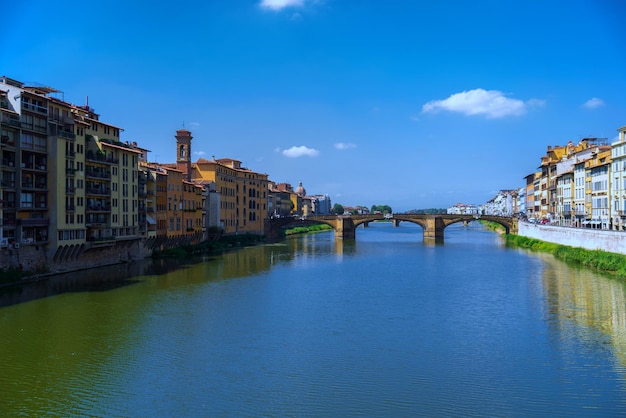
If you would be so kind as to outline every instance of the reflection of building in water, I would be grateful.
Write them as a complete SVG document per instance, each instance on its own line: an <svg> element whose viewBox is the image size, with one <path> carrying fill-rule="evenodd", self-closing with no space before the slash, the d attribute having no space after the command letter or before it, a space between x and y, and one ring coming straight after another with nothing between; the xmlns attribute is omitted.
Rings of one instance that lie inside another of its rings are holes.
<svg viewBox="0 0 626 418"><path fill-rule="evenodd" d="M614 349L615 356L622 366L626 366L626 299L624 283L596 274L586 269L577 269L557 260L549 256L542 256L546 261L546 268L543 273L547 307L550 315L554 317L561 331L565 333L573 331L577 338L598 344L604 342L598 340L598 332L609 339ZM576 328L571 330L572 325Z"/></svg>
<svg viewBox="0 0 626 418"><path fill-rule="evenodd" d="M261 246L249 247L242 251L234 251L223 254L221 258L223 262L220 274L224 279L254 275L267 270L271 267L270 261L271 255L271 246Z"/></svg>

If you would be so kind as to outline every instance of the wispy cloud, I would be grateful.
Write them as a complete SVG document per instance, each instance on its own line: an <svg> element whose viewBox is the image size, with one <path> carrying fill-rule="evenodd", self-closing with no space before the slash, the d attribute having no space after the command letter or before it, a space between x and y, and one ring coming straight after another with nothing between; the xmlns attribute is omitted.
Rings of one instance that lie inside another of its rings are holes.
<svg viewBox="0 0 626 418"><path fill-rule="evenodd" d="M303 156L315 157L315 156L319 155L319 151L315 149L304 146L294 146L290 148L282 151L283 155L290 158L295 158Z"/></svg>
<svg viewBox="0 0 626 418"><path fill-rule="evenodd" d="M441 100L433 100L423 105L422 110L423 113L435 113L442 110L461 113L469 116L478 115L483 115L488 118L499 118L509 116L518 116L526 113L528 107L535 107L546 104L545 102L537 99L532 99L527 102L510 98L500 91L494 90L485 90L480 88L453 94L448 98Z"/></svg>
<svg viewBox="0 0 626 418"><path fill-rule="evenodd" d="M357 145L352 143L336 143L335 142L334 147L339 150L343 150L352 149L357 147Z"/></svg>
<svg viewBox="0 0 626 418"><path fill-rule="evenodd" d="M593 109L601 107L605 105L604 101L602 99L594 97L586 101L582 106L583 107L589 109Z"/></svg>
<svg viewBox="0 0 626 418"><path fill-rule="evenodd" d="M306 0L261 0L260 7L267 9L276 10L276 11L281 10L285 8L292 7L300 7L305 4Z"/></svg>
<svg viewBox="0 0 626 418"><path fill-rule="evenodd" d="M201 151L197 151L193 153L193 154L202 156L207 154L205 153L207 152Z"/></svg>

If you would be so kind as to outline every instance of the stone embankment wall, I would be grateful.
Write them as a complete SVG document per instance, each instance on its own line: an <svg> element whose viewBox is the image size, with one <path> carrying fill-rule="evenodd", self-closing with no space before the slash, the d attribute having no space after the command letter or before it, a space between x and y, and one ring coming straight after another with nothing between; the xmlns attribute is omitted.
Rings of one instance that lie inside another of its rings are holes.
<svg viewBox="0 0 626 418"><path fill-rule="evenodd" d="M600 230L585 228L577 228L542 225L538 225L526 222L520 221L518 235L545 241L573 247L578 247L593 250L601 250L614 253L626 254L626 231L621 231Z"/></svg>
<svg viewBox="0 0 626 418"><path fill-rule="evenodd" d="M0 269L18 269L35 273L50 273L67 272L143 259L152 256L153 251L179 247L192 244L197 244L201 241L202 235L198 235L179 237L160 237L138 240L121 240L109 246L97 247L92 247L84 245L57 248L53 256L48 255L44 246L23 245L18 248L9 247L0 250Z"/></svg>

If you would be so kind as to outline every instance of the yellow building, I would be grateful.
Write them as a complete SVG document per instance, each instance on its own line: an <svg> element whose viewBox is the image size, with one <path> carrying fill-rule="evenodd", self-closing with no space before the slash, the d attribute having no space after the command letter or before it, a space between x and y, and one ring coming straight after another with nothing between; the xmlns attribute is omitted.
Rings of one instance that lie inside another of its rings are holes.
<svg viewBox="0 0 626 418"><path fill-rule="evenodd" d="M228 158L215 160L198 159L195 163L191 163L191 145L192 137L191 132L185 129L176 131L176 140L177 160L176 164L163 164L164 167L176 168L185 174L187 181L199 184L210 182L215 183L216 192L220 195L219 211L221 227L226 234L245 233L264 234L264 222L267 216L268 184L268 178L267 174L258 173L242 166L240 161Z"/></svg>
<svg viewBox="0 0 626 418"><path fill-rule="evenodd" d="M268 178L267 174L257 173L241 166L241 162L233 159L208 160L200 158L192 167L192 179L200 181L208 180L215 183L217 191L220 195L220 208L222 227L225 234L240 233L262 234L264 230L264 221L267 216L267 206Z"/></svg>

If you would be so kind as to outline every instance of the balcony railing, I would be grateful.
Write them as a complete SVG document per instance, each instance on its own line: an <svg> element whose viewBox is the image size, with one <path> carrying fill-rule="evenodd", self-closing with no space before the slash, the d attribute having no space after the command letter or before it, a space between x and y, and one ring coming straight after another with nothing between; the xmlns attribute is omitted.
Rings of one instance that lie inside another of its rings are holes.
<svg viewBox="0 0 626 418"><path fill-rule="evenodd" d="M110 172L100 171L91 169L87 169L85 173L87 177L101 178L105 179L109 179L112 177L111 176Z"/></svg>
<svg viewBox="0 0 626 418"><path fill-rule="evenodd" d="M86 156L86 161L91 161L103 163L117 164L119 163L119 159L115 159L110 157L107 157L100 155L88 153Z"/></svg>
<svg viewBox="0 0 626 418"><path fill-rule="evenodd" d="M109 189L104 190L102 189L87 188L86 191L87 194L98 195L110 196L111 194L111 190Z"/></svg>
<svg viewBox="0 0 626 418"><path fill-rule="evenodd" d="M49 110L45 107L30 103L22 102L22 108L28 110L33 111L39 113L43 115L47 115Z"/></svg>
<svg viewBox="0 0 626 418"><path fill-rule="evenodd" d="M57 135L66 139L75 140L76 136L74 133L69 132L61 130L57 132Z"/></svg>
<svg viewBox="0 0 626 418"><path fill-rule="evenodd" d="M19 127L21 126L21 122L18 116L14 115L10 115L3 113L2 113L0 117L0 122L14 127Z"/></svg>
<svg viewBox="0 0 626 418"><path fill-rule="evenodd" d="M22 219L18 219L18 225L27 226L48 226L49 224L49 219L47 218L20 218Z"/></svg>
<svg viewBox="0 0 626 418"><path fill-rule="evenodd" d="M1 139L1 143L5 145L14 146L15 144L15 140L10 138L8 135L2 135L0 139Z"/></svg>
<svg viewBox="0 0 626 418"><path fill-rule="evenodd" d="M90 205L86 206L86 211L93 212L108 212L111 210L111 206L109 205Z"/></svg>

